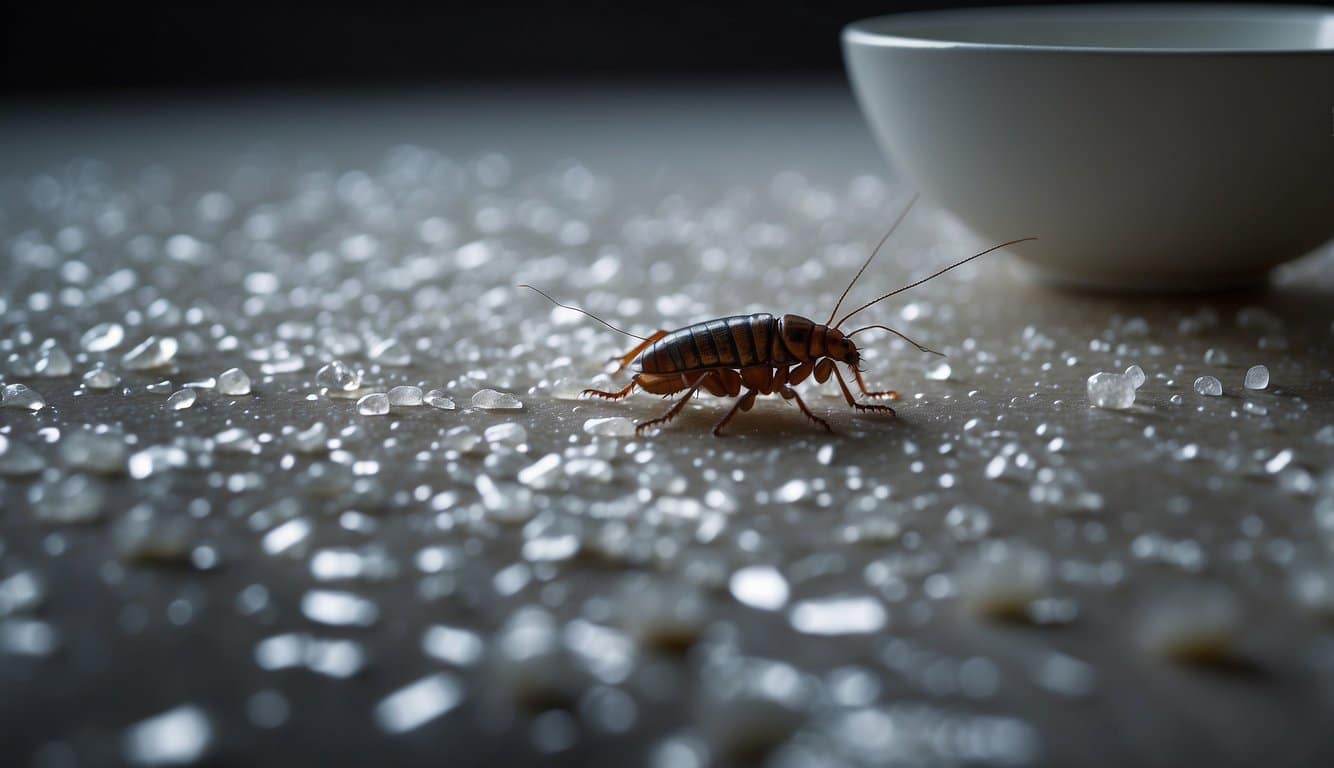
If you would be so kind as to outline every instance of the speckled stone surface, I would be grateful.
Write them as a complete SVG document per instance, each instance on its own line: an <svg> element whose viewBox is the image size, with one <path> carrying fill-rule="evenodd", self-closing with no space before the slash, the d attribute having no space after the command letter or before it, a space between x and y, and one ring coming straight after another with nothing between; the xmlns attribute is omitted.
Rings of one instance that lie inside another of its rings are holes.
<svg viewBox="0 0 1334 768"><path fill-rule="evenodd" d="M528 282L638 334L756 310L821 320L911 192L885 169L843 85L811 82L694 89L425 93L29 109L0 129L13 160L0 171L0 377L8 389L0 417L0 763L7 765L223 764L696 765L1320 765L1334 753L1334 272L1329 251L1279 269L1269 287L1228 295L1142 298L1060 292L1031 283L1007 253L989 256L860 314L946 354L945 362L884 333L859 334L868 384L898 389L897 418L850 412L833 382L798 388L831 435L776 397L737 417L723 439L708 434L729 403L701 396L664 429L635 438L632 426L669 406L646 394L613 404L577 399L580 388L624 383L602 363L634 342L514 285ZM851 295L858 304L984 248L942 211L919 204ZM1265 365L1266 387L1245 387L1249 368ZM1197 379L1213 376L1223 394L1202 394Z"/></svg>

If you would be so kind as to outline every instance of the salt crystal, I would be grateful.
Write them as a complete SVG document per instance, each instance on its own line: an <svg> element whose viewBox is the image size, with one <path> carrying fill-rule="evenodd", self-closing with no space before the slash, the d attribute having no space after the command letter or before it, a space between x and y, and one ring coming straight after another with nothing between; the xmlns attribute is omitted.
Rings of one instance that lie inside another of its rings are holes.
<svg viewBox="0 0 1334 768"><path fill-rule="evenodd" d="M309 590L303 596L301 602L301 611L309 620L332 626L369 626L375 623L380 615L377 604L368 599L347 591L325 590Z"/></svg>
<svg viewBox="0 0 1334 768"><path fill-rule="evenodd" d="M295 430L287 436L288 442L295 451L302 453L318 453L327 449L328 431L323 422L317 422L306 430Z"/></svg>
<svg viewBox="0 0 1334 768"><path fill-rule="evenodd" d="M454 676L446 673L436 673L408 685L388 695L377 704L374 711L375 721L382 730L391 734L399 734L414 730L454 709L463 700L463 687Z"/></svg>
<svg viewBox="0 0 1334 768"><path fill-rule="evenodd" d="M1141 642L1146 649L1174 660L1193 663L1219 662L1226 659L1235 636L1241 628L1242 618L1241 603L1228 588L1217 585L1193 584L1156 593L1141 617L1139 632Z"/></svg>
<svg viewBox="0 0 1334 768"><path fill-rule="evenodd" d="M926 378L931 380L942 381L949 379L952 373L951 365L946 361L942 360L928 367L925 372Z"/></svg>
<svg viewBox="0 0 1334 768"><path fill-rule="evenodd" d="M33 390L22 384L6 384L0 397L0 407L23 409L34 411L42 410L46 404L42 396L37 391Z"/></svg>
<svg viewBox="0 0 1334 768"><path fill-rule="evenodd" d="M1246 389L1255 390L1263 390L1268 387L1270 380L1270 376L1269 371L1266 366L1261 364L1249 368L1245 374L1244 385Z"/></svg>
<svg viewBox="0 0 1334 768"><path fill-rule="evenodd" d="M356 410L361 415L371 416L388 414L390 410L390 404L388 396L383 393L373 393L362 396L356 403Z"/></svg>
<svg viewBox="0 0 1334 768"><path fill-rule="evenodd" d="M562 464L562 457L558 454L552 453L544 456L539 460L519 471L517 475L517 480L524 485L541 490L552 487L559 478Z"/></svg>
<svg viewBox="0 0 1334 768"><path fill-rule="evenodd" d="M419 406L423 404L423 394L421 388L414 386L395 386L388 391L388 401L391 406Z"/></svg>
<svg viewBox="0 0 1334 768"><path fill-rule="evenodd" d="M168 395L174 391L172 382L168 379L144 386L145 390L151 394L160 395Z"/></svg>
<svg viewBox="0 0 1334 768"><path fill-rule="evenodd" d="M361 387L361 377L359 373L351 369L340 361L334 360L320 369L316 375L316 384L318 388L332 392L338 391L345 392L353 392Z"/></svg>
<svg viewBox="0 0 1334 768"><path fill-rule="evenodd" d="M80 339L80 345L86 352L104 352L113 349L121 344L124 339L124 329L119 323L111 322L105 322L97 325L85 332Z"/></svg>
<svg viewBox="0 0 1334 768"><path fill-rule="evenodd" d="M122 756L131 764L148 766L187 765L200 761L205 755L213 741L213 727L205 711L192 703L172 709L131 726L126 732L122 741Z"/></svg>
<svg viewBox="0 0 1334 768"><path fill-rule="evenodd" d="M369 354L370 359L383 365L399 367L410 365L411 357L407 348L395 338L380 341L370 347Z"/></svg>
<svg viewBox="0 0 1334 768"><path fill-rule="evenodd" d="M1196 379L1194 383L1194 390L1199 394L1205 396L1221 396L1223 392L1221 382L1214 376L1205 375Z"/></svg>
<svg viewBox="0 0 1334 768"><path fill-rule="evenodd" d="M83 379L84 386L90 389L99 390L106 390L116 386L120 383L120 377L112 371L102 367L97 367L84 374Z"/></svg>
<svg viewBox="0 0 1334 768"><path fill-rule="evenodd" d="M483 442L483 438L467 426L459 426L449 429L443 436L441 442L443 448L458 451L462 453L470 453L476 451Z"/></svg>
<svg viewBox="0 0 1334 768"><path fill-rule="evenodd" d="M121 360L126 369L138 371L145 370L150 370L166 366L174 359L178 349L178 343L175 338L151 336L126 354Z"/></svg>
<svg viewBox="0 0 1334 768"><path fill-rule="evenodd" d="M112 433L100 433L84 430L71 432L60 444L61 456L66 465L76 469L106 474L122 473L126 468L127 444L123 436Z"/></svg>
<svg viewBox="0 0 1334 768"><path fill-rule="evenodd" d="M1087 381L1087 392L1090 403L1097 408L1121 410L1131 407L1134 403L1136 395L1136 388L1131 377L1127 375L1107 372L1098 372L1089 377Z"/></svg>
<svg viewBox="0 0 1334 768"><path fill-rule="evenodd" d="M1049 559L1043 552L1022 545L999 541L986 542L976 555L961 562L956 578L959 597L965 606L980 614L1003 617L1024 617L1029 604L1040 596L1048 587L1051 569Z"/></svg>
<svg viewBox="0 0 1334 768"><path fill-rule="evenodd" d="M44 349L41 356L34 366L35 373L40 376L51 378L67 376L72 372L73 366L71 359L62 349L56 346L52 346Z"/></svg>
<svg viewBox="0 0 1334 768"><path fill-rule="evenodd" d="M786 604L790 593L788 582L778 570L771 566L757 566L743 567L733 573L729 581L729 589L733 597L742 604L761 610L779 610Z"/></svg>
<svg viewBox="0 0 1334 768"><path fill-rule="evenodd" d="M57 648L59 641L56 631L49 623L35 619L21 618L10 618L0 622L0 652L21 656L42 657L51 655Z"/></svg>
<svg viewBox="0 0 1334 768"><path fill-rule="evenodd" d="M469 630L442 625L433 625L428 627L422 635L421 644L422 651L432 657L456 666L469 666L480 659L485 649L484 643L480 636Z"/></svg>
<svg viewBox="0 0 1334 768"><path fill-rule="evenodd" d="M179 410L190 408L196 402L197 396L193 389L186 388L177 391L171 394L167 399L167 405L170 409Z"/></svg>
<svg viewBox="0 0 1334 768"><path fill-rule="evenodd" d="M217 387L219 394L231 396L245 395L251 393L251 379L244 371L238 368L232 368L225 371L218 376Z"/></svg>
<svg viewBox="0 0 1334 768"><path fill-rule="evenodd" d="M444 394L441 390L436 389L432 389L424 395L423 402L427 405L431 407L443 410L452 410L456 408L455 402Z"/></svg>
<svg viewBox="0 0 1334 768"><path fill-rule="evenodd" d="M472 395L471 404L475 407L488 410L511 409L523 409L523 403L512 394L499 392L492 389L483 389Z"/></svg>
<svg viewBox="0 0 1334 768"><path fill-rule="evenodd" d="M588 434L597 436L616 437L633 437L635 433L635 422L623 417L609 417L607 418L592 418L584 421L583 430Z"/></svg>
<svg viewBox="0 0 1334 768"><path fill-rule="evenodd" d="M485 430L484 437L488 443L497 443L515 446L523 444L527 439L527 431L522 425L510 422L491 426Z"/></svg>
<svg viewBox="0 0 1334 768"><path fill-rule="evenodd" d="M1216 348L1211 348L1206 351L1204 358L1206 364L1213 365L1225 365L1229 362L1229 358L1224 350Z"/></svg>
<svg viewBox="0 0 1334 768"><path fill-rule="evenodd" d="M1142 367L1137 364L1133 364L1126 368L1124 374L1130 381L1136 390L1142 387L1146 380L1146 375Z"/></svg>
<svg viewBox="0 0 1334 768"><path fill-rule="evenodd" d="M215 448L220 451L238 453L258 453L260 449L258 442L250 432L242 428L234 427L225 430L214 437Z"/></svg>
<svg viewBox="0 0 1334 768"><path fill-rule="evenodd" d="M827 636L876 633L883 630L888 621L888 613L880 601L872 597L850 596L835 596L824 598L805 600L795 604L789 614L789 621L793 628L802 633Z"/></svg>

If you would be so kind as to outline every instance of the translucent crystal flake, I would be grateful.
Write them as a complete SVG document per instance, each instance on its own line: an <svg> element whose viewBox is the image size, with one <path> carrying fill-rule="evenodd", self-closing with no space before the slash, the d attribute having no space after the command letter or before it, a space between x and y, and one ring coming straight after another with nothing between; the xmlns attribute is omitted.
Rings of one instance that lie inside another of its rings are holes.
<svg viewBox="0 0 1334 768"><path fill-rule="evenodd" d="M443 410L452 410L456 408L455 402L440 390L436 389L432 389L425 394L423 398L423 402L430 407Z"/></svg>
<svg viewBox="0 0 1334 768"><path fill-rule="evenodd" d="M252 385L250 377L242 370L238 368L231 368L221 373L217 379L217 390L219 394L229 396L237 396L250 394Z"/></svg>
<svg viewBox="0 0 1334 768"><path fill-rule="evenodd" d="M197 394L193 389L185 388L172 393L167 399L167 406L174 410L181 410L190 408L197 401Z"/></svg>
<svg viewBox="0 0 1334 768"><path fill-rule="evenodd" d="M34 367L34 371L37 375L50 378L62 377L70 374L73 369L73 363L67 354L58 346L44 347Z"/></svg>
<svg viewBox="0 0 1334 768"><path fill-rule="evenodd" d="M524 404L512 394L500 392L492 389L482 389L474 394L470 400L473 407L489 410L522 409Z"/></svg>
<svg viewBox="0 0 1334 768"><path fill-rule="evenodd" d="M963 604L978 614L1005 617L1023 616L1029 604L1043 594L1048 587L1051 573L1050 560L1045 553L1021 544L999 541L986 542L974 556L961 561L956 576L958 594Z"/></svg>
<svg viewBox="0 0 1334 768"><path fill-rule="evenodd" d="M312 621L331 626L369 626L375 623L380 615L377 604L368 599L350 592L333 590L310 590L303 595L301 602L302 613Z"/></svg>
<svg viewBox="0 0 1334 768"><path fill-rule="evenodd" d="M361 387L361 377L359 372L351 369L341 361L335 360L319 369L316 376L316 384L318 388L332 392L353 392Z"/></svg>
<svg viewBox="0 0 1334 768"><path fill-rule="evenodd" d="M3 393L0 397L0 407L38 411L45 407L46 403L41 394L25 385L15 383L4 386Z"/></svg>
<svg viewBox="0 0 1334 768"><path fill-rule="evenodd" d="M173 383L169 380L163 380L145 386L145 390L151 394L166 396L171 394L174 390Z"/></svg>
<svg viewBox="0 0 1334 768"><path fill-rule="evenodd" d="M356 409L359 414L368 416L385 415L390 412L390 402L388 396L384 393L373 393L362 396L356 403Z"/></svg>
<svg viewBox="0 0 1334 768"><path fill-rule="evenodd" d="M483 434L488 443L498 443L513 446L519 446L526 442L528 435L527 430L520 424L511 422L494 425L487 428Z"/></svg>
<svg viewBox="0 0 1334 768"><path fill-rule="evenodd" d="M151 336L143 342L124 355L121 362L126 369L135 371L150 370L164 367L171 363L178 351L178 343L176 338Z"/></svg>
<svg viewBox="0 0 1334 768"><path fill-rule="evenodd" d="M391 406L401 406L405 407L422 405L424 400L421 388L414 386L395 386L388 391L388 401Z"/></svg>
<svg viewBox="0 0 1334 768"><path fill-rule="evenodd" d="M633 437L635 433L635 422L623 417L609 417L607 418L595 418L587 419L583 425L584 432L591 435L610 437Z"/></svg>
<svg viewBox="0 0 1334 768"><path fill-rule="evenodd" d="M463 700L463 689L461 683L452 675L443 672L430 675L393 692L380 701L375 707L374 716L377 725L384 731L391 734L399 734L414 730L445 714L457 706Z"/></svg>
<svg viewBox="0 0 1334 768"><path fill-rule="evenodd" d="M1235 637L1242 627L1242 613L1240 601L1230 589L1216 584L1189 584L1177 588L1158 591L1143 610L1139 627L1139 639L1146 649L1174 660L1195 663L1219 662L1226 659Z"/></svg>
<svg viewBox="0 0 1334 768"><path fill-rule="evenodd" d="M122 755L128 763L145 766L174 766L195 764L204 758L213 740L213 727L205 711L197 705L186 704L134 724L125 732L122 742Z"/></svg>
<svg viewBox="0 0 1334 768"><path fill-rule="evenodd" d="M1217 348L1211 348L1206 351L1204 358L1206 364L1219 366L1228 364L1229 358L1227 354L1224 350Z"/></svg>
<svg viewBox="0 0 1334 768"><path fill-rule="evenodd" d="M952 373L952 368L949 362L944 360L939 360L930 365L925 372L926 379L937 381L943 381L949 379Z"/></svg>
<svg viewBox="0 0 1334 768"><path fill-rule="evenodd" d="M396 339L391 338L377 342L369 349L369 359L382 365L398 367L406 366L411 363L411 356L406 346Z"/></svg>
<svg viewBox="0 0 1334 768"><path fill-rule="evenodd" d="M80 340L80 345L83 350L94 353L109 351L120 345L124 339L124 329L119 323L111 322L106 322L94 326L84 333Z"/></svg>
<svg viewBox="0 0 1334 768"><path fill-rule="evenodd" d="M761 610L779 610L786 604L790 593L788 582L778 570L771 566L749 566L740 569L733 573L728 584L731 594L740 603Z"/></svg>
<svg viewBox="0 0 1334 768"><path fill-rule="evenodd" d="M1087 393L1090 404L1098 408L1120 410L1131 407L1135 402L1136 388L1131 378L1127 375L1108 372L1099 372L1090 376L1087 381Z"/></svg>
<svg viewBox="0 0 1334 768"><path fill-rule="evenodd" d="M888 612L879 600L866 596L835 596L823 598L806 600L796 603L790 611L789 620L793 628L802 633L826 636L875 633L883 630L888 621Z"/></svg>
<svg viewBox="0 0 1334 768"><path fill-rule="evenodd" d="M110 370L100 366L85 373L82 380L85 387L94 390L105 390L110 389L118 385L121 380L119 376Z"/></svg>
<svg viewBox="0 0 1334 768"><path fill-rule="evenodd" d="M1206 396L1221 396L1224 392L1220 381L1216 377L1209 375L1197 377L1194 383L1194 389L1199 395Z"/></svg>
<svg viewBox="0 0 1334 768"><path fill-rule="evenodd" d="M1142 387L1146 380L1146 375L1142 367L1137 364L1133 364L1126 368L1124 374L1130 381L1133 387L1137 390Z"/></svg>
<svg viewBox="0 0 1334 768"><path fill-rule="evenodd" d="M1263 364L1253 366L1246 371L1244 382L1245 388L1251 390L1263 390L1268 387L1270 380L1269 369Z"/></svg>

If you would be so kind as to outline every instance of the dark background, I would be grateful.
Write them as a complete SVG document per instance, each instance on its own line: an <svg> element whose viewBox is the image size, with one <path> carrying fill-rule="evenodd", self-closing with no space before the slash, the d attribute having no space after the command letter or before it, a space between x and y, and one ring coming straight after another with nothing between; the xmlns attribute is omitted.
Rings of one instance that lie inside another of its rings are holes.
<svg viewBox="0 0 1334 768"><path fill-rule="evenodd" d="M832 0L828 2L624 2L413 2L406 0L329 1L263 0L143 2L29 0L0 14L0 49L5 59L0 89L10 96L70 98L93 93L166 90L187 91L262 86L378 85L515 80L686 78L710 75L833 74L841 69L837 32L849 21L889 12L998 3L939 0Z"/></svg>

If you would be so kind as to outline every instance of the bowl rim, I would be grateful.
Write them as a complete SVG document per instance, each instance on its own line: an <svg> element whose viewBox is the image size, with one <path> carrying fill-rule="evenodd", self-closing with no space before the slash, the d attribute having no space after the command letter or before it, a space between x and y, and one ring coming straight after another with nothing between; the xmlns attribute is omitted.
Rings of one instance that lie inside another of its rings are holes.
<svg viewBox="0 0 1334 768"><path fill-rule="evenodd" d="M846 25L841 33L845 45L946 50L1003 51L1091 55L1210 56L1334 56L1334 39L1325 47L1274 48L1178 47L1142 47L986 42L965 41L913 34L904 27L918 23L963 20L980 22L1009 21L1026 18L1148 20L1187 19L1280 20L1307 21L1314 25L1327 25L1334 31L1334 7L1310 5L1277 5L1213 3L1112 4L1029 5L959 8L889 14L862 19Z"/></svg>

